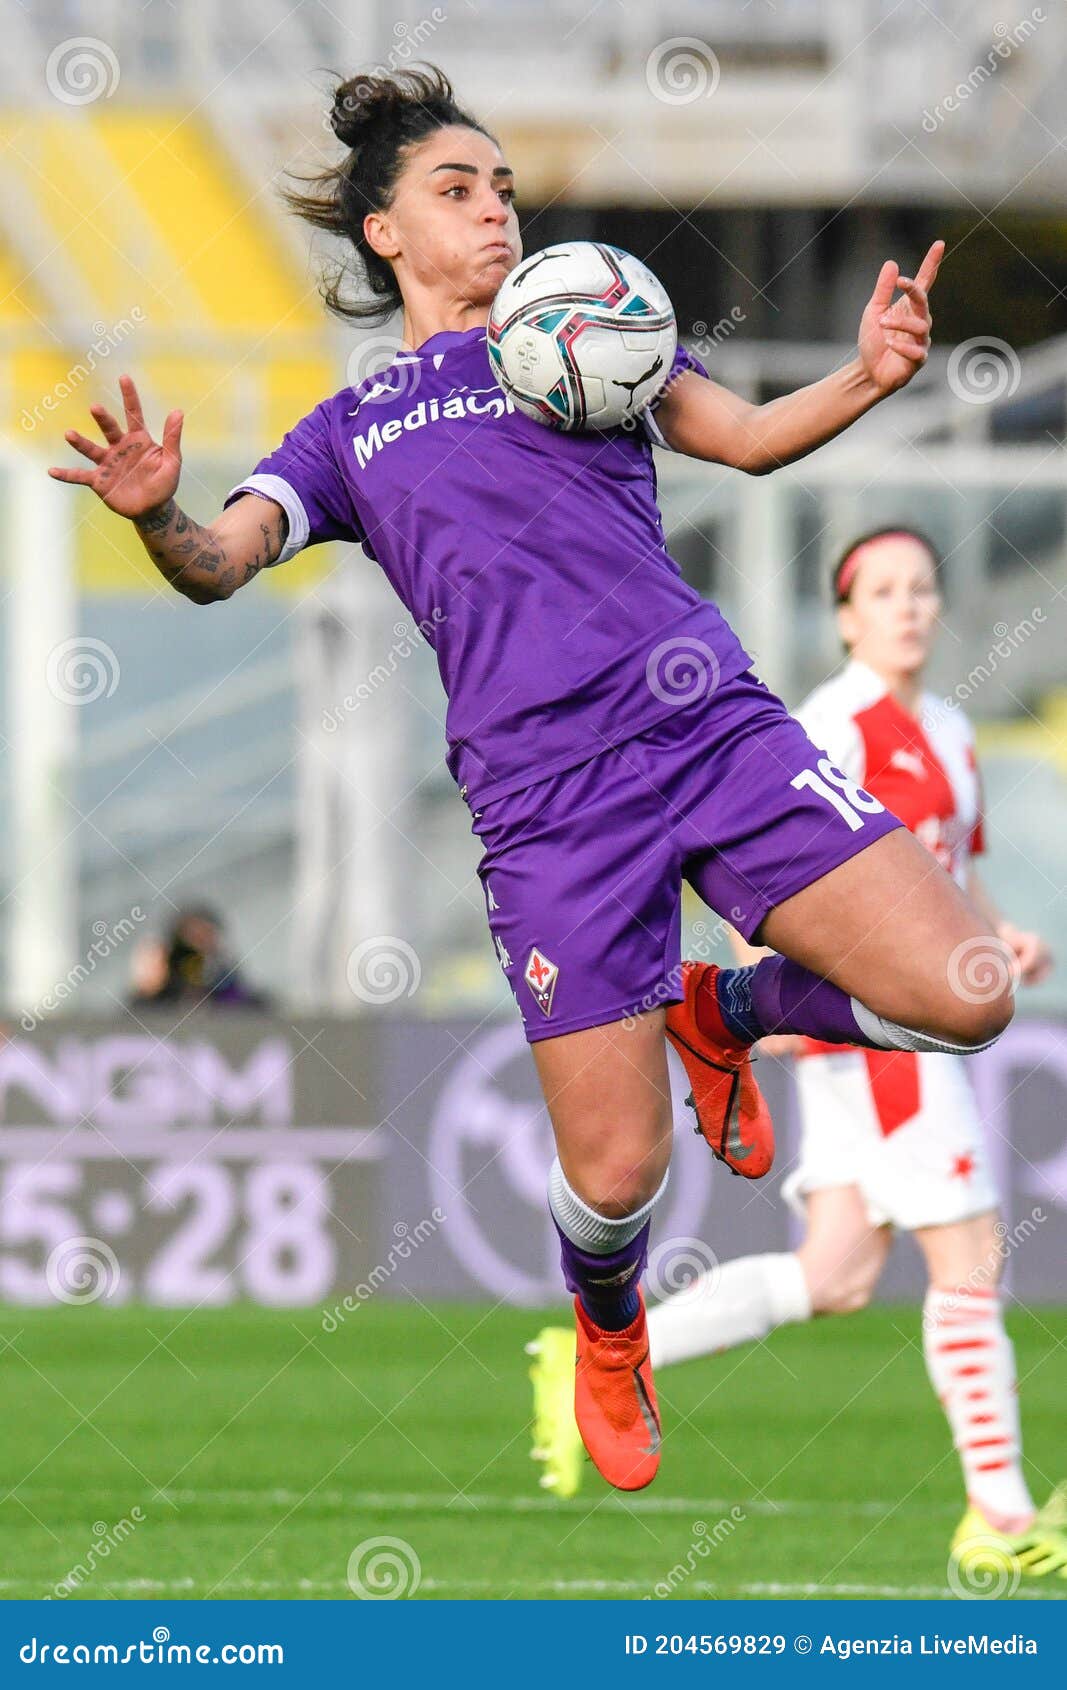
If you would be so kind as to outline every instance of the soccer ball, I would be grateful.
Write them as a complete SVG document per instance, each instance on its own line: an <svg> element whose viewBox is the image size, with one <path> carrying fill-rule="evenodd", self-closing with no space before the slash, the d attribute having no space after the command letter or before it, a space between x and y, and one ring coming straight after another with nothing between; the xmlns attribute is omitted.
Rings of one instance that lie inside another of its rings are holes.
<svg viewBox="0 0 1067 1690"><path fill-rule="evenodd" d="M493 303L487 326L488 352L495 375L518 409L533 419L559 430L604 429L630 424L664 384L669 373L677 344L676 322L668 294L653 273L633 255L604 243L579 241L552 246L523 260L504 282Z"/></svg>

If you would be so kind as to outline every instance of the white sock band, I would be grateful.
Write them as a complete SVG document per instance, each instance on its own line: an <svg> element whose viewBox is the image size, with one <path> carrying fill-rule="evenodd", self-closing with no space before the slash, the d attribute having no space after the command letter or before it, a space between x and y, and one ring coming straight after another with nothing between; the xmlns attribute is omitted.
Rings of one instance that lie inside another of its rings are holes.
<svg viewBox="0 0 1067 1690"><path fill-rule="evenodd" d="M850 997L850 1005L857 1024L869 1039L881 1049L917 1052L939 1052L964 1055L976 1053L989 1048L1000 1035L975 1043L955 1043L915 1029L909 1029L877 1015L854 997Z"/></svg>
<svg viewBox="0 0 1067 1690"><path fill-rule="evenodd" d="M778 1325L808 1320L812 1312L810 1295L799 1259L793 1252L738 1258L711 1269L683 1289L652 1308L647 1315L652 1366L667 1365L761 1339Z"/></svg>
<svg viewBox="0 0 1067 1690"><path fill-rule="evenodd" d="M629 1215L616 1219L603 1216L586 1204L569 1186L557 1155L551 1167L548 1185L549 1206L560 1228L575 1245L594 1254L611 1254L632 1240L641 1229L665 1191L669 1176L668 1169L658 1190L640 1209Z"/></svg>

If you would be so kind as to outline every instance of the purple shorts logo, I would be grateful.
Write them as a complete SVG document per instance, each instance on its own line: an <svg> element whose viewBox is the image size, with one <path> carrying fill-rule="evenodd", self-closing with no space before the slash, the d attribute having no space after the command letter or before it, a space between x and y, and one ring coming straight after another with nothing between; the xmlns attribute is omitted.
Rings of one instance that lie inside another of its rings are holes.
<svg viewBox="0 0 1067 1690"><path fill-rule="evenodd" d="M555 988L559 974L559 967L552 962L535 946L531 950L524 974L524 979L530 988L539 1007L546 1017L550 1015Z"/></svg>

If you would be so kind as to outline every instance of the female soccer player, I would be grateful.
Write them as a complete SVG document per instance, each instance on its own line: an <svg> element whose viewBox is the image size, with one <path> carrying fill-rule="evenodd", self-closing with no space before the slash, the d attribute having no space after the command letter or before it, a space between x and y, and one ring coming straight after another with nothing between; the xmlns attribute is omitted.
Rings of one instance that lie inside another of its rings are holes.
<svg viewBox="0 0 1067 1690"><path fill-rule="evenodd" d="M351 243L368 297L346 303L338 276L325 287L328 305L355 322L402 312L403 349L386 372L324 400L232 491L221 514L203 527L177 506L182 413L169 413L159 445L148 435L134 383L122 378L125 427L100 404L91 408L105 443L66 434L91 467L50 472L91 489L135 527L165 578L198 604L225 600L257 573L322 540L360 540L434 643L447 695L448 762L485 848L480 869L496 949L523 1013L559 1149L548 1190L578 1324L577 1416L592 1457L612 1484L637 1489L655 1476L660 1434L639 1285L652 1211L666 1181L671 1135L664 1027L689 1066L700 1127L723 1159L751 1174L770 1165L770 1125L747 1061L754 1038L784 1031L884 1048L983 1048L1011 1017L1010 991L976 1002L954 989L951 957L983 936L985 917L881 804L833 767L752 671L750 658L714 607L688 587L664 548L650 443L762 475L813 450L910 379L928 356L929 294L945 247L936 241L913 279L886 261L860 323L857 357L815 384L760 407L736 398L680 349L653 418L603 433L555 433L514 410L492 378L484 329L497 288L521 260L512 173L495 138L456 103L446 78L435 69L341 82L330 115L346 156L289 200L304 217ZM679 912L683 876L708 903L779 953L747 969L690 971L680 985Z"/></svg>
<svg viewBox="0 0 1067 1690"><path fill-rule="evenodd" d="M1037 1514L1022 1473L1014 1351L1004 1328L997 1287L1003 1249L982 1127L964 1063L952 1053L876 1052L790 1037L770 1043L796 1054L802 1132L799 1162L782 1189L806 1225L797 1251L731 1260L651 1310L647 1322L654 1367L762 1339L776 1326L822 1314L845 1314L866 1307L886 1260L894 1227L913 1232L929 1276L921 1328L928 1375L947 1416L963 1469L967 1506L951 1551L965 1565L1067 1579L1067 1540L1059 1506ZM796 716L836 765L889 805L985 913L999 944L968 958L968 986L979 993L1003 970L1031 984L1048 976L1052 957L1041 939L1001 918L981 883L973 859L983 850L983 825L972 729L964 713L924 690L923 674L940 614L936 553L921 533L904 526L864 535L846 549L833 571L832 590L848 662L801 706ZM557 1426L541 1433L557 1488L576 1489L578 1444L561 1389L548 1383L560 1405ZM542 1334L540 1377L547 1384L554 1339Z"/></svg>

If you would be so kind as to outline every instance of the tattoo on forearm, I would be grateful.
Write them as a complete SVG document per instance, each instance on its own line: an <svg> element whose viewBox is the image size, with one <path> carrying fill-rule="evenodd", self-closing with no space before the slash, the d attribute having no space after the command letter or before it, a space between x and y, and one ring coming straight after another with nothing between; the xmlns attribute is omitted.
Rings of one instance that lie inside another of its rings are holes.
<svg viewBox="0 0 1067 1690"><path fill-rule="evenodd" d="M259 523L262 545L244 564L228 561L225 548L214 533L189 518L171 497L164 505L135 519L135 526L151 558L165 578L179 591L194 599L227 594L253 578L263 568L268 566L281 549L287 524L283 512Z"/></svg>
<svg viewBox="0 0 1067 1690"><path fill-rule="evenodd" d="M177 506L172 497L162 506L155 510L149 511L135 521L135 526L144 533L155 533L167 529L173 521Z"/></svg>
<svg viewBox="0 0 1067 1690"><path fill-rule="evenodd" d="M225 552L214 534L189 518L171 497L165 504L135 520L135 525L150 556L165 578L180 591L194 597L205 588L202 576L214 576L225 559Z"/></svg>

